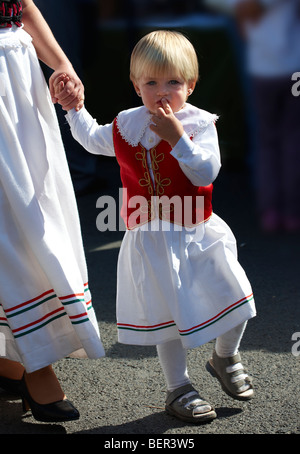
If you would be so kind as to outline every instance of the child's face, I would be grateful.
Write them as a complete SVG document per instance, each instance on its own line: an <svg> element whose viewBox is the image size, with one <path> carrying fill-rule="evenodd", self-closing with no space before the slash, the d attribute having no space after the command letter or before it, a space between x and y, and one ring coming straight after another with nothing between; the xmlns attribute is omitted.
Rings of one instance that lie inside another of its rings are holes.
<svg viewBox="0 0 300 454"><path fill-rule="evenodd" d="M165 98L174 112L178 112L184 105L188 96L195 86L195 82L188 83L179 76L171 73L165 74L153 77L149 76L142 77L136 82L134 82L134 86L137 93L142 99L143 103L151 113L156 114L159 107L162 107L162 98Z"/></svg>

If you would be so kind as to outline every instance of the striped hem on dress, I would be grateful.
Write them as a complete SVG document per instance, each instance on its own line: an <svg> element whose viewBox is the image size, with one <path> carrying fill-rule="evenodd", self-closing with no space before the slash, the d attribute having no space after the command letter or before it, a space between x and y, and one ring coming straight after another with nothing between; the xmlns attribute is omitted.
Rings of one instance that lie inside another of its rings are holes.
<svg viewBox="0 0 300 454"><path fill-rule="evenodd" d="M89 321L88 311L93 308L91 298L87 302L85 299L85 293L90 291L87 282L84 286L84 293L72 294L64 296L58 297L53 289L47 291L32 299L5 310L6 317L0 317L0 326L6 326L10 328L14 337L17 338L24 336L42 328L52 322L63 316L68 316L72 324L75 325ZM32 310L57 297L63 305L43 315L42 317L24 325L13 329L10 327L9 320L19 315ZM84 303L87 309L82 312L76 313L74 315L70 315L66 312L65 307L77 303Z"/></svg>
<svg viewBox="0 0 300 454"><path fill-rule="evenodd" d="M253 293L248 296L243 298L227 307L219 313L213 317L206 321L184 330L177 329L181 336L187 336L196 332L204 329L219 321L221 319L236 309L249 302L254 299ZM148 332L160 330L168 328L176 325L175 320L170 320L170 321L158 324L145 326L141 325L128 324L124 323L117 323L117 328L120 330L129 330L139 332Z"/></svg>

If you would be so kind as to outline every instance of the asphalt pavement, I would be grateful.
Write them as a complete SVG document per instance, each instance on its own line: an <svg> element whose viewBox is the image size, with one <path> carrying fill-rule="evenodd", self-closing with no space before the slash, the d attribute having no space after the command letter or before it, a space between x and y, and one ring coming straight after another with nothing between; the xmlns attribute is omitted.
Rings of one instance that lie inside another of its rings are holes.
<svg viewBox="0 0 300 454"><path fill-rule="evenodd" d="M164 380L158 361L155 347L126 346L118 343L115 319L116 269L119 248L124 232L116 231L99 232L96 225L96 219L100 211L97 207L97 199L107 194L118 200L119 176L114 160L104 160L101 166L102 182L98 190L78 197L78 202L94 307L99 321L102 340L106 351L106 357L98 360L63 359L55 364L55 371L68 397L76 406L82 415L78 421L52 424L36 422L30 412L23 414L20 399L0 391L0 434L71 435L99 435L97 447L142 451L146 448L175 448L185 440L186 448L200 447L207 438L200 435L300 435L300 402L299 395L300 373L300 235L280 233L268 235L261 232L258 225L252 188L246 172L222 170L215 184L214 199L214 211L230 225L237 239L239 258L253 286L258 314L248 325L241 346L242 361L254 379L255 398L249 402L240 402L232 399L222 391L219 384L204 368L213 348L213 342L188 352L189 373L193 383L203 397L215 406L218 418L208 424L194 425L181 422L165 413L164 406L166 393Z"/></svg>

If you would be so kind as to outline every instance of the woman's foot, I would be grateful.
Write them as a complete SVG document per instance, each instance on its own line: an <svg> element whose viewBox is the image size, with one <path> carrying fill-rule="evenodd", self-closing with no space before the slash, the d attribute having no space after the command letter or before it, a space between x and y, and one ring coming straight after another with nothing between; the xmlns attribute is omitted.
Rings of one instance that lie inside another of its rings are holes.
<svg viewBox="0 0 300 454"><path fill-rule="evenodd" d="M45 404L65 399L65 396L61 388L58 380L53 370L51 365L32 373L26 373L23 365L18 362L2 358L0 360L0 387L2 382L5 383L21 382L24 374L25 384L30 394L35 401L41 404Z"/></svg>
<svg viewBox="0 0 300 454"><path fill-rule="evenodd" d="M20 363L6 359L7 358L0 358L0 388L4 390L9 393L20 395L20 386L22 377L24 373L24 367Z"/></svg>
<svg viewBox="0 0 300 454"><path fill-rule="evenodd" d="M79 419L79 412L69 400L68 401L51 366L48 366L32 373L24 373L20 388L23 404L23 410L26 411L30 409L34 418L39 421L48 422L60 422L71 421Z"/></svg>
<svg viewBox="0 0 300 454"><path fill-rule="evenodd" d="M51 366L46 367L31 373L26 373L25 371L24 377L25 383L29 393L33 400L39 404L47 404L58 401L66 399L65 395L61 388L60 384Z"/></svg>
<svg viewBox="0 0 300 454"><path fill-rule="evenodd" d="M51 365L41 369L32 373L26 373L24 368L20 363L3 358L0 358L0 387L10 392L18 394L22 397L23 407L24 412L31 409L34 418L39 421L50 422L59 422L75 420L79 418L79 412L70 401L67 400Z"/></svg>

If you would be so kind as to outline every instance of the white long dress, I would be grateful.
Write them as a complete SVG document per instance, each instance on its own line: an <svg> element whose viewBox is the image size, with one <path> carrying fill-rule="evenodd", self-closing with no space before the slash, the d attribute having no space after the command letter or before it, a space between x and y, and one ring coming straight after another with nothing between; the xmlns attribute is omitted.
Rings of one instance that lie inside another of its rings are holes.
<svg viewBox="0 0 300 454"><path fill-rule="evenodd" d="M22 28L0 29L0 355L21 362L29 373L71 354L96 358L103 356L104 352L88 286L88 278L75 197L53 104L30 37Z"/></svg>
<svg viewBox="0 0 300 454"><path fill-rule="evenodd" d="M131 344L153 345L180 338L186 348L196 347L213 339L254 316L255 308L252 289L244 271L238 262L235 238L226 223L214 213L209 220L193 229L187 229L155 219L147 224L126 232L121 246L118 263L117 298L117 321L119 342ZM197 186L208 186L216 177L220 168L220 157L217 134L215 124L216 117L187 103L176 115L183 125L185 133L173 149L171 153L178 161L186 176ZM66 115L73 135L89 152L111 156L115 156L112 134L112 124L100 126L83 107L79 112L71 111ZM117 117L118 128L123 138L134 147L140 144L148 150L154 147L160 140L150 128L151 113L143 106L121 112Z"/></svg>

